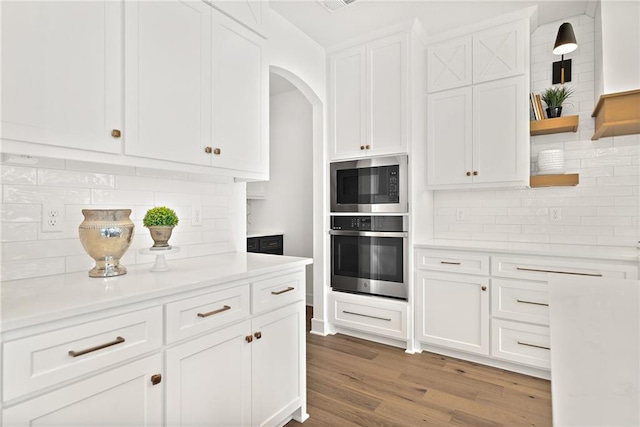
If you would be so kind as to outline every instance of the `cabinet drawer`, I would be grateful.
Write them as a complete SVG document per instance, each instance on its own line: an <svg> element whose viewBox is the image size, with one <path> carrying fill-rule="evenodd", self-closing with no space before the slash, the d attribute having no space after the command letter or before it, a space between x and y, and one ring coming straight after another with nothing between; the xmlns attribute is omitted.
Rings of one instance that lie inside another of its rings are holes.
<svg viewBox="0 0 640 427"><path fill-rule="evenodd" d="M638 275L638 267L633 265L611 264L600 262L586 262L558 259L531 257L525 258L492 256L492 275L502 277L547 281L549 273L567 274L576 276L595 277L608 277L615 278L636 279Z"/></svg>
<svg viewBox="0 0 640 427"><path fill-rule="evenodd" d="M416 252L416 268L420 269L461 273L489 275L489 256L470 254L451 251L439 251L418 249Z"/></svg>
<svg viewBox="0 0 640 427"><path fill-rule="evenodd" d="M102 319L17 340L4 343L4 352L3 369L4 379L3 392L4 400L8 401L26 394L91 372L160 347L162 343L162 311L159 306L147 309Z"/></svg>
<svg viewBox="0 0 640 427"><path fill-rule="evenodd" d="M546 369L550 369L550 346L549 327L524 324L503 320L494 319L492 322L492 356L497 358L504 359L518 363L542 368Z"/></svg>
<svg viewBox="0 0 640 427"><path fill-rule="evenodd" d="M283 247L283 236L269 236L260 238L260 252L266 253L282 251Z"/></svg>
<svg viewBox="0 0 640 427"><path fill-rule="evenodd" d="M336 325L360 331L402 340L407 340L407 305L403 303L390 301L372 301L369 297L346 294L334 293L330 300L329 313L330 321Z"/></svg>
<svg viewBox="0 0 640 427"><path fill-rule="evenodd" d="M303 271L273 278L255 282L252 285L252 306L253 314L260 313L272 309L290 304L304 299L305 277Z"/></svg>
<svg viewBox="0 0 640 427"><path fill-rule="evenodd" d="M193 336L202 332L214 329L244 318L250 316L250 288L248 284L242 286L206 294L166 304L166 337L167 343L172 343L187 337Z"/></svg>
<svg viewBox="0 0 640 427"><path fill-rule="evenodd" d="M533 282L523 282L514 280L496 279L492 279L492 316L501 318L534 323L545 325L549 325L549 304L548 285L545 283Z"/></svg>

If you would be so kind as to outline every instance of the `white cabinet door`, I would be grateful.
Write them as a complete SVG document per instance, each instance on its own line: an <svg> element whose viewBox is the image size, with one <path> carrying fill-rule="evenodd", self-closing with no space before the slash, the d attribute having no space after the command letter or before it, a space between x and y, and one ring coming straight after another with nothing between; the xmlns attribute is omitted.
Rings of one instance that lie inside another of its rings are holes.
<svg viewBox="0 0 640 427"><path fill-rule="evenodd" d="M489 281L488 277L419 272L417 274L417 322L416 329L419 341L444 347L485 355L489 355Z"/></svg>
<svg viewBox="0 0 640 427"><path fill-rule="evenodd" d="M331 159L338 159L355 157L365 155L366 137L365 73L366 61L366 52L364 46L358 46L331 56L329 60L330 102L330 131Z"/></svg>
<svg viewBox="0 0 640 427"><path fill-rule="evenodd" d="M305 361L304 326L305 322L304 304L300 302L260 316L253 319L252 328L255 337L252 344L252 426L274 425L279 423L303 404Z"/></svg>
<svg viewBox="0 0 640 427"><path fill-rule="evenodd" d="M430 94L428 98L427 121L428 142L427 147L427 178L429 186L460 184L469 184L474 181L471 175L473 150L472 129L472 87L467 87Z"/></svg>
<svg viewBox="0 0 640 427"><path fill-rule="evenodd" d="M427 50L427 65L428 69L427 78L427 82L428 92L434 92L442 90L455 88L468 85L472 83L472 40L470 36L440 43L429 46Z"/></svg>
<svg viewBox="0 0 640 427"><path fill-rule="evenodd" d="M528 25L526 19L478 33L473 36L473 84L518 75L525 73L527 51L526 44L526 34L528 30Z"/></svg>
<svg viewBox="0 0 640 427"><path fill-rule="evenodd" d="M160 426L162 421L162 384L152 385L151 376L162 372L162 360L159 354L93 376L87 379L40 396L4 410L2 416L3 426L118 426Z"/></svg>
<svg viewBox="0 0 640 427"><path fill-rule="evenodd" d="M268 146L268 65L266 57L266 44L265 40L236 22L220 13L213 11L213 24L212 39L213 43L212 68L213 77L212 108L213 119L212 142L214 148L212 162L214 166L264 174L268 174L269 159Z"/></svg>
<svg viewBox="0 0 640 427"><path fill-rule="evenodd" d="M381 39L375 42L368 44L366 48L367 68L368 109L367 114L367 140L370 147L367 151L367 155L382 155L407 152L407 82L408 78L407 61L407 34L400 34Z"/></svg>
<svg viewBox="0 0 640 427"><path fill-rule="evenodd" d="M210 88L211 80L211 7L200 1L169 0L154 2L125 2L125 102L126 108L125 153L131 155L196 164L210 164L210 157L204 151L211 138Z"/></svg>
<svg viewBox="0 0 640 427"><path fill-rule="evenodd" d="M2 47L2 107L1 138L6 139L105 152L118 153L122 150L121 139L111 137L112 129L122 130L122 24L122 6L120 2L102 1L80 2L44 2L16 1L2 3L1 31Z"/></svg>
<svg viewBox="0 0 640 427"><path fill-rule="evenodd" d="M251 425L251 344L244 339L251 334L251 323L247 321L187 342L166 351L166 425L171 426L230 426Z"/></svg>
<svg viewBox="0 0 640 427"><path fill-rule="evenodd" d="M528 108L526 100L525 76L519 76L473 86L473 183L518 183L525 186L529 179Z"/></svg>

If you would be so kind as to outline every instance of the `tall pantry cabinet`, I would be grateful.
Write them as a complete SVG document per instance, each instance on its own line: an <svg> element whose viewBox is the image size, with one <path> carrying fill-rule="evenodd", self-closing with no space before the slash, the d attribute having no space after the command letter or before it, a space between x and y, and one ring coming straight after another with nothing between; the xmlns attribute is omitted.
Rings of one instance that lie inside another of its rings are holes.
<svg viewBox="0 0 640 427"><path fill-rule="evenodd" d="M529 83L528 71L529 51L529 22L527 18L470 35L430 45L427 50L428 77L427 138L427 185L433 189L485 187L498 186L526 186L529 179L529 136L528 131L529 113L527 99Z"/></svg>

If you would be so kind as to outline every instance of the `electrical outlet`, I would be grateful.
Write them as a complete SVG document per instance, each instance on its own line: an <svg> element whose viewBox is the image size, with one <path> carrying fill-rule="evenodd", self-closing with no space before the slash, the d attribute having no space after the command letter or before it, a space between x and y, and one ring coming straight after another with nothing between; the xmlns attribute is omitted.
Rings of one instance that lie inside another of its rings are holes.
<svg viewBox="0 0 640 427"><path fill-rule="evenodd" d="M43 205L42 210L42 232L63 232L64 216L64 205Z"/></svg>
<svg viewBox="0 0 640 427"><path fill-rule="evenodd" d="M561 208L551 208L550 207L549 212L550 221L554 222L558 222L562 220L562 212Z"/></svg>
<svg viewBox="0 0 640 427"><path fill-rule="evenodd" d="M459 222L463 221L464 219L464 209L459 208L457 209L456 210L456 221Z"/></svg>
<svg viewBox="0 0 640 427"><path fill-rule="evenodd" d="M192 226L202 226L203 222L202 213L202 207L200 206L192 206Z"/></svg>

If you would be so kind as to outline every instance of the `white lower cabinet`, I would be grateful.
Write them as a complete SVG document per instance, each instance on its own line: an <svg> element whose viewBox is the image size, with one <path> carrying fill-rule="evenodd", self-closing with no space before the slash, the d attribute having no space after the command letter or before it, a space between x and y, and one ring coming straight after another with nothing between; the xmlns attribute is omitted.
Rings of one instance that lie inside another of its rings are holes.
<svg viewBox="0 0 640 427"><path fill-rule="evenodd" d="M162 418L162 383L153 384L152 380L153 376L162 372L162 360L159 353L150 357L123 365L86 379L3 410L2 417L3 425L8 427L29 426L136 426L160 426Z"/></svg>
<svg viewBox="0 0 640 427"><path fill-rule="evenodd" d="M144 302L145 307L136 309L114 308L76 319L65 319L15 330L3 336L3 387L2 426L8 426L202 426L262 426L281 425L291 418L302 421L306 418L306 364L304 287L305 271L302 267L176 294Z"/></svg>
<svg viewBox="0 0 640 427"><path fill-rule="evenodd" d="M416 298L421 310L417 310L416 329L419 341L430 344L444 346L458 350L487 355L489 351L489 278L481 276L469 276L445 273L435 273L419 271L417 275L416 286Z"/></svg>

